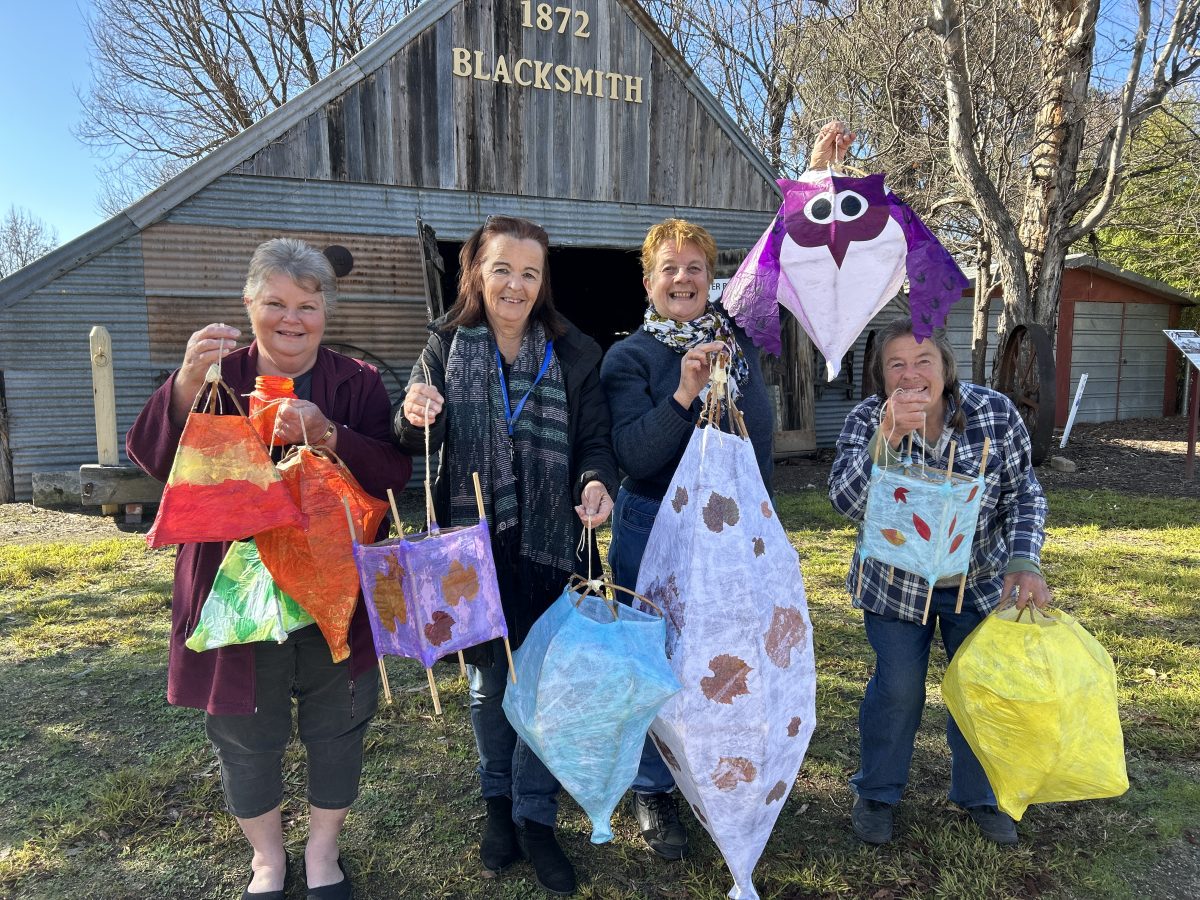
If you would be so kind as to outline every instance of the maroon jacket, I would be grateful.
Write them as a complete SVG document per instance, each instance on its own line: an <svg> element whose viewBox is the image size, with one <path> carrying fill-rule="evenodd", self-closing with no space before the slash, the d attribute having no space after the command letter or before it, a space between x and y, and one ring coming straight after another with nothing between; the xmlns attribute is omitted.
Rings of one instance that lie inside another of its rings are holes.
<svg viewBox="0 0 1200 900"><path fill-rule="evenodd" d="M200 652L186 648L184 642L193 629L230 543L181 544L176 557L173 591L167 698L171 704L199 708L218 715L250 714L255 711L255 665L252 645L238 645ZM373 367L321 347L313 371L311 400L338 428L337 453L367 492L385 500L387 487L399 492L410 478L413 462L390 442L391 404L379 374ZM152 395L126 436L126 447L129 458L154 478L166 482L182 432L168 417L175 374ZM366 611L359 602L351 621L348 677L350 682L377 662ZM255 343L233 352L222 361L222 376L239 398L253 391L259 357Z"/></svg>

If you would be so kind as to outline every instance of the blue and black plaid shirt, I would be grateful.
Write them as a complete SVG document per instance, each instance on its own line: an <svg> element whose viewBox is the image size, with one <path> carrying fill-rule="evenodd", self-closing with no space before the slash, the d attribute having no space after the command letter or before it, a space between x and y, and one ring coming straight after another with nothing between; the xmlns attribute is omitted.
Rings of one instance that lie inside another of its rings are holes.
<svg viewBox="0 0 1200 900"><path fill-rule="evenodd" d="M991 438L984 493L963 602L986 614L998 605L1004 574L1014 571L1039 571L1047 508L1046 499L1031 465L1031 442L1026 428L1011 400L992 389L960 382L960 394L966 421L965 431L950 435L956 445L954 472L977 478L984 437ZM861 524L865 514L873 445L879 425L882 400L876 395L861 402L848 416L838 440L836 456L829 479L830 502L837 511ZM887 565L869 558L864 567L862 592L853 605L880 615L920 622L929 584L914 574L896 570L889 586ZM923 452L931 469L946 469L948 448L923 448L919 439L914 440L914 455ZM853 597L857 587L860 546L856 546L846 584ZM948 431L957 406L957 398L949 397L944 428ZM889 463L899 463L899 456L884 444Z"/></svg>

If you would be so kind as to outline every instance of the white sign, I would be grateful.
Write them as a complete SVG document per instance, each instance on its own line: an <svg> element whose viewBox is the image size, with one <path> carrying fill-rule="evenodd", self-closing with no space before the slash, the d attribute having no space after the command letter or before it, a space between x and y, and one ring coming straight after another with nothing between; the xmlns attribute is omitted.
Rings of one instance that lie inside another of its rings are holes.
<svg viewBox="0 0 1200 900"><path fill-rule="evenodd" d="M1164 335L1187 357L1191 365L1200 369L1200 337L1195 330L1163 330Z"/></svg>
<svg viewBox="0 0 1200 900"><path fill-rule="evenodd" d="M731 279L729 278L723 278L719 279L714 279L710 286L709 295L709 301L715 303L719 300L725 288Z"/></svg>

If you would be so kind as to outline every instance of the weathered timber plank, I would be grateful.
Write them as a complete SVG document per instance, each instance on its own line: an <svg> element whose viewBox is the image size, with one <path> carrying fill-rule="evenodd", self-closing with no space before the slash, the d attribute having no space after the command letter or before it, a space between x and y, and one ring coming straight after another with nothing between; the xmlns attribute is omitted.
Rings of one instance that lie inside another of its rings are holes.
<svg viewBox="0 0 1200 900"><path fill-rule="evenodd" d="M164 485L136 467L130 466L100 465L81 465L79 472L80 498L84 506L136 503L155 503L160 501Z"/></svg>

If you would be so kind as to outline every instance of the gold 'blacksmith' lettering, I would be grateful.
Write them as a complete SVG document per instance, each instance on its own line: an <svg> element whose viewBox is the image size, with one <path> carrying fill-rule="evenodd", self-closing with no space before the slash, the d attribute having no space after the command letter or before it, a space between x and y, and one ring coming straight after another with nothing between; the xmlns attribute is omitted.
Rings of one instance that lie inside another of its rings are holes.
<svg viewBox="0 0 1200 900"><path fill-rule="evenodd" d="M555 89L564 92L570 92L571 88L570 75L572 71L571 67L561 64L554 67L555 81Z"/></svg>
<svg viewBox="0 0 1200 900"><path fill-rule="evenodd" d="M574 66L524 58L518 58L512 63L502 54L497 56L493 66L489 67L484 50L473 51L462 47L452 47L451 70L453 76L550 90L642 104L642 77L595 69L584 69ZM624 97L619 89L623 82Z"/></svg>
<svg viewBox="0 0 1200 900"><path fill-rule="evenodd" d="M504 55L499 55L496 60L494 76L493 77L495 81L511 84L513 83L509 75L508 66L506 61Z"/></svg>
<svg viewBox="0 0 1200 900"><path fill-rule="evenodd" d="M465 48L456 47L452 49L453 57L453 75L460 77L468 77L472 74L471 59L471 52Z"/></svg>

